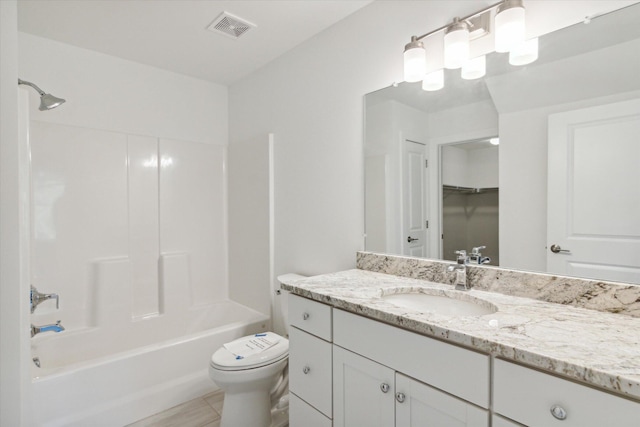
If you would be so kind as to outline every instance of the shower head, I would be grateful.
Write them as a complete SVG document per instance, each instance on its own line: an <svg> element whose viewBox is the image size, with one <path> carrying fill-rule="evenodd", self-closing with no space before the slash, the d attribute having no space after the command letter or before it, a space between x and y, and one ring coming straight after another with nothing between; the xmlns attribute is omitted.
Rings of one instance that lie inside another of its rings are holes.
<svg viewBox="0 0 640 427"><path fill-rule="evenodd" d="M40 111L44 111L49 110L55 108L65 102L65 100L46 93L43 91L36 85L30 82L18 79L18 84L30 86L36 90L40 94L41 102L39 108Z"/></svg>

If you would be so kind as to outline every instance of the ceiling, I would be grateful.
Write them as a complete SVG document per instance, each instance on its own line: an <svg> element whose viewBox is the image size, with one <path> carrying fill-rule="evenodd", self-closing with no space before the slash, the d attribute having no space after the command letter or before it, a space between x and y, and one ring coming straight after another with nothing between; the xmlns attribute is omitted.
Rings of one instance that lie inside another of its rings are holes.
<svg viewBox="0 0 640 427"><path fill-rule="evenodd" d="M178 0L18 0L18 30L24 32L198 78L224 85L229 85L257 70L284 53L370 3L373 0L256 0L250 1ZM224 11L257 25L236 40L210 31L205 28Z"/></svg>

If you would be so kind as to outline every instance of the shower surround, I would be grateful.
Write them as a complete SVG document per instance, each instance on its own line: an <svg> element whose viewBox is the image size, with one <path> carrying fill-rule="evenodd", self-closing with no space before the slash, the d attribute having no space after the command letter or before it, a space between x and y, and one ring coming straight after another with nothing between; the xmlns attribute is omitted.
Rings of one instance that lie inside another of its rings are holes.
<svg viewBox="0 0 640 427"><path fill-rule="evenodd" d="M206 372L208 357L223 343L267 328L268 316L228 300L226 236L226 146L133 135L31 120L29 134L31 153L31 254L32 282L40 291L60 294L60 309L50 300L39 305L30 319L35 326L61 320L66 330L60 334L42 333L32 339L32 357L38 357L41 367L32 367L35 422L39 425L113 425L129 422L215 389Z"/></svg>

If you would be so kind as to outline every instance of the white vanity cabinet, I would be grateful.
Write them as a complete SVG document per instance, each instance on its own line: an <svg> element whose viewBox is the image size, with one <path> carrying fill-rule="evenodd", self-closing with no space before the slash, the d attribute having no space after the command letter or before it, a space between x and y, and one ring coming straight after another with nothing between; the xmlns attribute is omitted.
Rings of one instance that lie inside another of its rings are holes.
<svg viewBox="0 0 640 427"><path fill-rule="evenodd" d="M489 421L489 356L457 347L388 325L339 310L334 310L333 383L334 427L389 426L405 427L426 425L460 427L488 427ZM475 404L457 397L462 395L467 400L473 399Z"/></svg>
<svg viewBox="0 0 640 427"><path fill-rule="evenodd" d="M627 427L636 427L640 425L640 403L597 390L593 388L502 360L496 359L494 363L494 387L493 408L496 413L531 427L600 427L604 426Z"/></svg>
<svg viewBox="0 0 640 427"><path fill-rule="evenodd" d="M334 427L387 427L391 426L402 427L418 427L427 425L457 427L488 427L488 412L462 400L449 395L364 357L334 345Z"/></svg>
<svg viewBox="0 0 640 427"><path fill-rule="evenodd" d="M295 427L331 427L332 407L332 330L331 307L327 305L293 295L289 295L289 338L290 342L289 355L290 420L290 426Z"/></svg>

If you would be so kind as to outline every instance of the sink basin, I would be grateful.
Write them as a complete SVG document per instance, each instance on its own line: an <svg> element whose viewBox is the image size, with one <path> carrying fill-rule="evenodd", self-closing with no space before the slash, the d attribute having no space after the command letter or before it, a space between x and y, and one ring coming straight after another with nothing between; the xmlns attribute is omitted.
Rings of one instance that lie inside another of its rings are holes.
<svg viewBox="0 0 640 427"><path fill-rule="evenodd" d="M422 312L427 312L453 316L480 316L497 312L497 307L489 302L474 297L467 294L441 291L413 291L409 292L405 292L382 295L382 300L396 306Z"/></svg>

